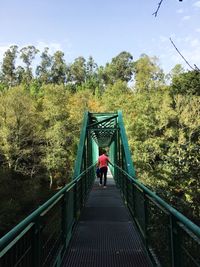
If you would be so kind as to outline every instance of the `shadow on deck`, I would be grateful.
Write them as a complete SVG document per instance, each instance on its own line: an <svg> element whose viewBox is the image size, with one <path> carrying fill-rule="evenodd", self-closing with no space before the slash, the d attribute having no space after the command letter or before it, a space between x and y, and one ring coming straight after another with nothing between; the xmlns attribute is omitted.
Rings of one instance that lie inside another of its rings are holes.
<svg viewBox="0 0 200 267"><path fill-rule="evenodd" d="M116 187L115 183L111 175L108 176L107 188L99 187L98 183L99 179L95 181L93 188L86 203L86 205L82 212L79 223L78 223L68 249L64 258L62 266L79 267L130 267L128 266L146 267L151 266L150 262L146 253L138 232L136 227L131 218L127 209L124 205L120 195L120 191Z"/></svg>

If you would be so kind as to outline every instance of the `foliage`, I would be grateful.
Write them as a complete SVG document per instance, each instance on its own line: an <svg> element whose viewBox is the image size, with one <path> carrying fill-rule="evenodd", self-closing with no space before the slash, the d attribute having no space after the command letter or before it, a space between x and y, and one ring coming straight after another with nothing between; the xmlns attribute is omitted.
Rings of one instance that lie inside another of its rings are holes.
<svg viewBox="0 0 200 267"><path fill-rule="evenodd" d="M134 62L131 54L125 51L120 53L104 66L98 66L91 56L86 60L82 57L78 57L72 63L67 65L62 51L57 51L51 56L47 47L41 54L41 62L36 68L36 75L34 75L32 63L38 51L34 46L29 46L20 50L20 56L26 66L14 66L18 54L16 45L6 50L1 68L0 83L0 158L1 166L25 175L27 180L31 181L39 175L50 178L50 185L57 188L70 181L76 154L83 114L87 110L94 112L110 112L119 110L123 111L129 143L138 178L143 182L192 219L198 223L199 209L200 163L200 87L200 74L196 71L185 72L180 65L174 67L168 77L171 84L166 85L163 70L159 67L158 59L144 54ZM13 209L19 210L20 203L15 205Z"/></svg>
<svg viewBox="0 0 200 267"><path fill-rule="evenodd" d="M83 57L79 57L75 59L74 63L70 66L69 71L69 78L70 82L74 83L74 84L79 86L80 85L85 82L86 78L86 61Z"/></svg>
<svg viewBox="0 0 200 267"><path fill-rule="evenodd" d="M37 143L37 136L36 136L38 124L37 118L35 115L35 107L33 102L31 98L25 90L21 87L17 87L10 90L2 93L0 97L0 139L0 150L2 155L4 159L4 163L10 168L23 173L31 175L35 170L37 163L37 146L34 144Z"/></svg>
<svg viewBox="0 0 200 267"><path fill-rule="evenodd" d="M149 91L153 89L159 88L160 86L164 84L164 74L162 70L159 66L157 62L159 60L155 57L150 57L145 54L143 54L134 64L135 86L135 90L138 92Z"/></svg>
<svg viewBox="0 0 200 267"><path fill-rule="evenodd" d="M190 71L185 73L182 73L179 75L174 76L172 80L172 94L192 95L200 96L200 72L195 70L194 71Z"/></svg>
<svg viewBox="0 0 200 267"><path fill-rule="evenodd" d="M49 48L47 46L42 53L41 56L41 61L40 65L37 66L36 70L36 74L41 84L45 84L49 83L51 78L50 73L50 68L52 64L52 58L49 54L48 52Z"/></svg>
<svg viewBox="0 0 200 267"><path fill-rule="evenodd" d="M66 73L67 67L64 58L64 53L61 51L56 51L53 56L52 60L51 73L51 79L52 83L57 84L64 84L66 80Z"/></svg>
<svg viewBox="0 0 200 267"><path fill-rule="evenodd" d="M23 47L20 51L20 57L25 65L25 71L23 73L23 82L25 85L29 85L31 80L32 80L33 76L32 69L31 65L33 60L38 52L40 51L33 46L26 46L28 47Z"/></svg>
<svg viewBox="0 0 200 267"><path fill-rule="evenodd" d="M119 80L127 82L131 81L133 73L133 58L131 54L125 51L124 51L120 53L120 54L113 58L112 59L111 63L107 63L104 73L104 79L106 84L108 83L112 83L112 84Z"/></svg>
<svg viewBox="0 0 200 267"><path fill-rule="evenodd" d="M17 55L17 51L18 47L15 45L13 46L12 46L5 52L2 65L2 73L1 78L3 82L9 86L13 86L15 85L16 73L15 62Z"/></svg>

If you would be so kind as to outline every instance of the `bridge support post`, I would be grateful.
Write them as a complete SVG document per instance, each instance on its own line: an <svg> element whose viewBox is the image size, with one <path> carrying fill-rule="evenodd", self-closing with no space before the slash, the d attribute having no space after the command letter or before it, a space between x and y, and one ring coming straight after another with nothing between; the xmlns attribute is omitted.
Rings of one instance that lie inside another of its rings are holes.
<svg viewBox="0 0 200 267"><path fill-rule="evenodd" d="M35 228L33 232L33 262L33 266L36 267L40 267L41 265L41 247L42 249L41 242L41 230L40 215L36 220L35 224Z"/></svg>
<svg viewBox="0 0 200 267"><path fill-rule="evenodd" d="M66 250L67 244L66 245L67 239L67 205L68 203L67 199L68 195L66 191L65 190L64 194L62 206L62 220L61 218L62 226L62 237L63 253Z"/></svg>
<svg viewBox="0 0 200 267"><path fill-rule="evenodd" d="M181 251L180 246L181 248L180 241L181 243L181 238L177 224L175 219L173 215L171 213L170 218L170 228L171 246L171 266L174 267L179 267L183 266L182 264L181 255Z"/></svg>

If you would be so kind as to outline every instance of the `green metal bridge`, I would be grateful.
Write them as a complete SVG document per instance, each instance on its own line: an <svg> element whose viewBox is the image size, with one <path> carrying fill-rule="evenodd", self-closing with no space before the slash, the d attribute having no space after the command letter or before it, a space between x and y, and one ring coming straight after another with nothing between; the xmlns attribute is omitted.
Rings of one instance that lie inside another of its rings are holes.
<svg viewBox="0 0 200 267"><path fill-rule="evenodd" d="M74 175L72 181L0 239L0 267L22 266L27 267L32 266L36 267L47 266L67 266L82 267L97 266L101 267L156 266L164 266L187 267L200 266L200 228L185 217L142 184L136 179L122 117L122 113L118 111L117 113L85 113L81 132L80 139L74 171ZM109 156L112 163L109 167L111 172L108 179L108 187L104 189L98 186L95 171L100 148L109 148Z"/></svg>

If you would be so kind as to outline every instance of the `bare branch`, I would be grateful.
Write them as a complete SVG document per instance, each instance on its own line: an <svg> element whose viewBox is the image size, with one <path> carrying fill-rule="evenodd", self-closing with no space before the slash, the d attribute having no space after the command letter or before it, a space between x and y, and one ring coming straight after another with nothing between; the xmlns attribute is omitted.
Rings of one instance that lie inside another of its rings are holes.
<svg viewBox="0 0 200 267"><path fill-rule="evenodd" d="M163 1L164 0L162 0L158 3L158 7L157 10L151 15L154 15L156 17L160 8Z"/></svg>
<svg viewBox="0 0 200 267"><path fill-rule="evenodd" d="M200 72L200 71L199 67L195 64L194 65L196 70Z"/></svg>
<svg viewBox="0 0 200 267"><path fill-rule="evenodd" d="M200 70L197 66L196 64L195 66L195 63L193 68L190 64L181 53L178 49L174 43L171 38L170 39L169 37L170 41L178 53L183 59L189 67L193 70L195 70L200 71Z"/></svg>
<svg viewBox="0 0 200 267"><path fill-rule="evenodd" d="M151 15L154 15L156 17L160 8L163 1L164 0L162 0L158 3L158 7L157 10ZM182 0L179 0L180 3Z"/></svg>

